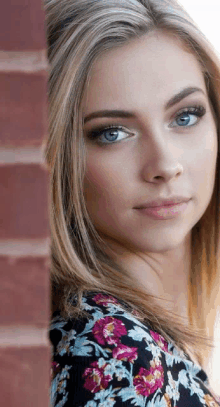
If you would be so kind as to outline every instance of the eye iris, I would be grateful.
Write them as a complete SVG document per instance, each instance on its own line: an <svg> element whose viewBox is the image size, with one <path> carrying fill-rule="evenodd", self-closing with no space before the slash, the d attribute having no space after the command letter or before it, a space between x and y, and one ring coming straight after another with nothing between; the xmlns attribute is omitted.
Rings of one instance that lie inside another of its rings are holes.
<svg viewBox="0 0 220 407"><path fill-rule="evenodd" d="M105 138L110 141L113 141L117 139L118 135L118 131L116 130L109 130L105 132Z"/></svg>
<svg viewBox="0 0 220 407"><path fill-rule="evenodd" d="M187 125L189 123L190 119L190 117L188 113L184 113L178 118L177 119L177 123L181 126Z"/></svg>

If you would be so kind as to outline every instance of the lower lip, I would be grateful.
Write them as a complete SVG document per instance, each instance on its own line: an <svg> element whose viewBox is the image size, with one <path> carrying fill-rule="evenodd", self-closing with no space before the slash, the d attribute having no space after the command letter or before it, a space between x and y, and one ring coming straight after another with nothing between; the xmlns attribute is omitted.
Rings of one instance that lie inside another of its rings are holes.
<svg viewBox="0 0 220 407"><path fill-rule="evenodd" d="M145 214L155 219L159 219L162 220L175 218L182 214L187 208L189 201L188 202L184 202L172 205L153 207L142 208L140 209L141 213Z"/></svg>

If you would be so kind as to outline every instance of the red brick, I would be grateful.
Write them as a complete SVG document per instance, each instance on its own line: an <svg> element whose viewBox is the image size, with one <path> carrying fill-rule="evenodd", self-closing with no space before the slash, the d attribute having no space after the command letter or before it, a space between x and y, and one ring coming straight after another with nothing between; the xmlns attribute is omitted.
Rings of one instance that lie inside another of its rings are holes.
<svg viewBox="0 0 220 407"><path fill-rule="evenodd" d="M9 407L48 407L49 405L50 368L50 352L49 347L40 347L0 348L0 372L1 394L2 405Z"/></svg>
<svg viewBox="0 0 220 407"><path fill-rule="evenodd" d="M3 255L0 259L1 280L0 295L0 324L5 325L13 325L18 324L25 325L29 325L41 327L47 327L48 323L50 310L49 289L49 262L48 258L32 257L17 258L11 259Z"/></svg>
<svg viewBox="0 0 220 407"><path fill-rule="evenodd" d="M48 216L48 174L45 168L42 167L38 164L23 165L23 164L3 166L0 167L0 194L1 198L0 203L1 224L0 235L0 239L33 238L43 238L48 237L49 233Z"/></svg>
<svg viewBox="0 0 220 407"><path fill-rule="evenodd" d="M47 131L46 122L47 124L47 99L46 95L47 89L47 76L46 71L41 71L37 73L0 73L0 114L1 128L0 143L5 146L23 146L21 145L33 146L40 145Z"/></svg>
<svg viewBox="0 0 220 407"><path fill-rule="evenodd" d="M0 13L1 39L0 40L0 49L5 50L39 50L46 47L44 20L43 2L40 0L4 0L1 2Z"/></svg>

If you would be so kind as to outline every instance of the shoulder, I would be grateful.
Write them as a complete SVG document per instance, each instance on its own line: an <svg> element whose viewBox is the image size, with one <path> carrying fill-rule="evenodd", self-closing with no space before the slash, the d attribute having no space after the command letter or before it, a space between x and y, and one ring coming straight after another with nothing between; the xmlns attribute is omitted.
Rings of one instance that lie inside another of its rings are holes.
<svg viewBox="0 0 220 407"><path fill-rule="evenodd" d="M171 343L167 343L162 336L141 323L137 318L123 309L120 303L114 298L101 293L91 294L83 297L83 308L88 314L88 318L83 318L71 320L65 320L58 316L54 318L51 324L50 336L53 347L53 362L54 374L51 389L51 406L66 406L70 405L90 407L103 406L146 406L146 400L149 400L149 406L170 406L178 401L178 406L187 405L188 401L184 398L190 397L195 406L200 405L199 398L204 401L205 394L199 383L203 380L200 369L184 357ZM181 391L183 405L179 401Z"/></svg>
<svg viewBox="0 0 220 407"><path fill-rule="evenodd" d="M72 353L77 354L77 345L79 342L79 338L84 338L85 334L92 344L96 343L102 346L107 346L110 353L110 345L112 351L119 349L121 344L125 342L135 344L139 346L142 342L145 348L147 344L151 345L151 351L155 350L155 346L159 350L169 352L173 351L173 345L166 342L161 335L157 334L148 327L142 323L133 315L124 309L119 301L111 296L100 293L90 293L83 297L83 310L87 312L88 317L66 320L58 315L52 320L50 328L50 338L53 345L55 353L62 355L65 353ZM71 350L68 345L70 342L71 343ZM83 351L80 347L80 353Z"/></svg>

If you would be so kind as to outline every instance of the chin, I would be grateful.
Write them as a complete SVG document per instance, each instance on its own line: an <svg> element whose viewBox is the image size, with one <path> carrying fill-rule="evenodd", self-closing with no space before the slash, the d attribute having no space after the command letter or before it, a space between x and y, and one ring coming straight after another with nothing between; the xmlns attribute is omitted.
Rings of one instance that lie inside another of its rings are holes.
<svg viewBox="0 0 220 407"><path fill-rule="evenodd" d="M172 231L164 233L154 233L152 232L149 236L149 232L147 235L140 237L140 235L135 239L129 240L124 245L135 251L142 252L161 253L171 251L181 246L191 234L191 230L186 233L180 233Z"/></svg>

